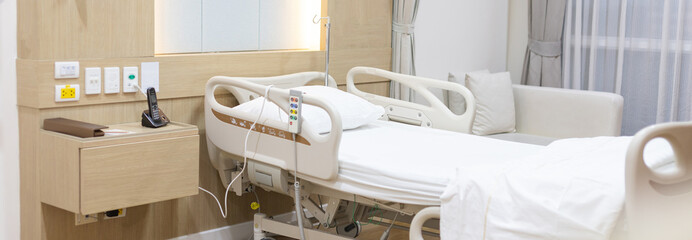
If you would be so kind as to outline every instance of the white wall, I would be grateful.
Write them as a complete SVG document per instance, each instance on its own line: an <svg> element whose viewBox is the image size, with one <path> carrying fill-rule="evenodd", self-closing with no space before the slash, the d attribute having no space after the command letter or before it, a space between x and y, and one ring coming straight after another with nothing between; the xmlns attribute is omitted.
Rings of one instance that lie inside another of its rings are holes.
<svg viewBox="0 0 692 240"><path fill-rule="evenodd" d="M449 72L455 75L456 79L463 81L465 73L477 70L488 69L492 72L506 71L507 51L508 0L488 0L484 1L470 0L440 0L436 1L420 1L419 10L415 25L416 57L416 75L438 79L447 81Z"/></svg>
<svg viewBox="0 0 692 240"><path fill-rule="evenodd" d="M16 103L16 79L15 60L17 55L16 28L16 0L0 0L0 88L5 90L0 96L0 141L0 206L2 206L2 212L0 212L0 239L19 239L19 165L18 132L18 119Z"/></svg>
<svg viewBox="0 0 692 240"><path fill-rule="evenodd" d="M529 0L509 0L509 18L507 52L507 69L510 73L512 79L514 83L520 83L523 69L523 63L528 42L528 14Z"/></svg>

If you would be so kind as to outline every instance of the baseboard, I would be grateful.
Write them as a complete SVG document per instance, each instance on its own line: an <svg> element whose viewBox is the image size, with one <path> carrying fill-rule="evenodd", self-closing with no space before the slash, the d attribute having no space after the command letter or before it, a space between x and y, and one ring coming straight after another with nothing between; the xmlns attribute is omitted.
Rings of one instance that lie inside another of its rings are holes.
<svg viewBox="0 0 692 240"><path fill-rule="evenodd" d="M229 240L247 240L252 236L253 232L253 221L249 221L237 224L218 228L187 235L174 238L169 239L171 240L216 240L220 239ZM295 221L295 211L292 212L276 215L273 218L277 220L284 221Z"/></svg>

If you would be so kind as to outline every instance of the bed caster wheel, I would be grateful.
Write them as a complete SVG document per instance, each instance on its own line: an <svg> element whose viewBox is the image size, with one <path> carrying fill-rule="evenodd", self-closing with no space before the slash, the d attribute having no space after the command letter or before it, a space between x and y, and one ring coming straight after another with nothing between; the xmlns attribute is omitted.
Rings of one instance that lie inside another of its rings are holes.
<svg viewBox="0 0 692 240"><path fill-rule="evenodd" d="M338 235L347 237L352 238L354 238L358 236L362 230L360 222L356 221L349 224L348 224L337 226L336 231Z"/></svg>

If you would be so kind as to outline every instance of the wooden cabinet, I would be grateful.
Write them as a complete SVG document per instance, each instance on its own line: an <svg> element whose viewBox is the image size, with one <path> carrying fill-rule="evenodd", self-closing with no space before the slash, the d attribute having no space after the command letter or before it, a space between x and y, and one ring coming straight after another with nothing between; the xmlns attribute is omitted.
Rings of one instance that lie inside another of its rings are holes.
<svg viewBox="0 0 692 240"><path fill-rule="evenodd" d="M45 203L79 214L90 214L162 201L194 195L198 194L199 164L199 137L197 127L180 123L171 123L167 126L155 129L142 127L139 123L129 123L109 126L109 129L119 129L133 133L123 135L88 138L81 138L49 131L41 130L39 149L41 201Z"/></svg>

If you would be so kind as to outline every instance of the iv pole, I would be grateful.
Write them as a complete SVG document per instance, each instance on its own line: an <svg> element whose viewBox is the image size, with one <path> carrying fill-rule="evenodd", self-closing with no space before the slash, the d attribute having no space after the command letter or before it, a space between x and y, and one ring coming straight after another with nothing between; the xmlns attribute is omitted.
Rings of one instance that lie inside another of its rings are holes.
<svg viewBox="0 0 692 240"><path fill-rule="evenodd" d="M317 24L320 23L322 19L326 19L327 23L325 24L326 30L326 38L325 59L325 74L324 85L328 87L328 79L329 73L328 75L329 67L329 61L330 41L330 31L331 25L329 16L317 18L316 14L313 18L313 23Z"/></svg>

